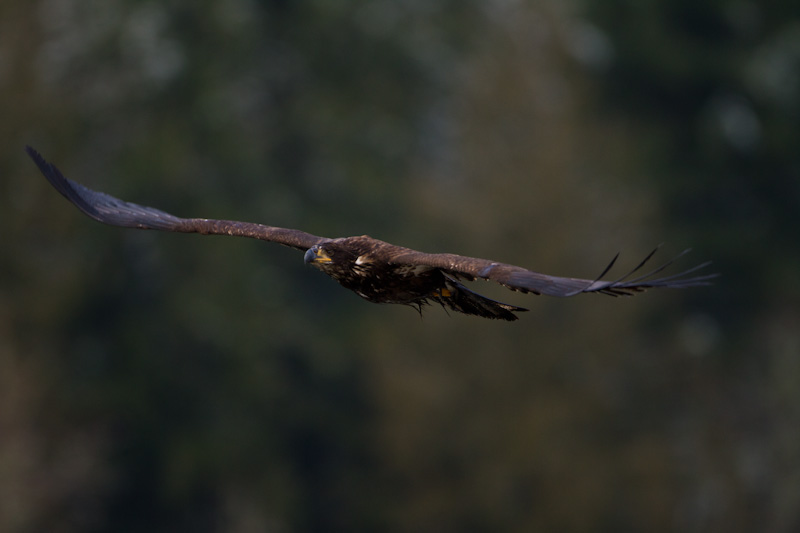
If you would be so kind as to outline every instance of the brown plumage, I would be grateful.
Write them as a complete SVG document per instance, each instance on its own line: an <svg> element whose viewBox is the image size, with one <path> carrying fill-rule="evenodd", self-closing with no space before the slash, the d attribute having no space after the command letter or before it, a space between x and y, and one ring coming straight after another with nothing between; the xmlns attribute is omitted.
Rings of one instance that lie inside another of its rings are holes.
<svg viewBox="0 0 800 533"><path fill-rule="evenodd" d="M524 268L488 260L449 254L430 254L390 244L365 235L333 239L316 236L301 231L238 221L177 217L157 209L123 201L109 195L89 189L64 177L56 167L49 163L32 148L26 147L27 152L51 184L65 197L88 216L100 222L115 226L175 232L240 236L277 243L305 251L304 261L313 265L366 300L377 303L394 303L414 306L419 310L431 301L461 313L496 319L517 320L515 313L526 309L492 300L467 289L460 281L482 279L494 281L514 291L562 297L594 292L615 296L635 294L649 288L682 288L707 285L716 274L693 275L710 263L705 263L680 273L660 278L655 276L672 263L674 259L646 274L633 277L654 254L655 249L631 272L613 281L599 280L613 267L616 257L596 280L548 276Z"/></svg>

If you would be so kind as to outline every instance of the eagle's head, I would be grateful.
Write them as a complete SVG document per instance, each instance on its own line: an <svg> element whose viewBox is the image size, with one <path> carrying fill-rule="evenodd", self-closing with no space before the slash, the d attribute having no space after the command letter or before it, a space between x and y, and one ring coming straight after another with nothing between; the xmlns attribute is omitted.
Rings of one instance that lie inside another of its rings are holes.
<svg viewBox="0 0 800 533"><path fill-rule="evenodd" d="M311 264L318 267L324 263L329 263L333 261L332 257L319 245L314 245L305 252L304 257L304 262L307 264Z"/></svg>
<svg viewBox="0 0 800 533"><path fill-rule="evenodd" d="M371 253L382 242L365 236L325 240L316 244L307 250L304 256L305 263L313 265L346 287L358 291L355 287L360 285L366 280L371 279L371 273L376 264Z"/></svg>
<svg viewBox="0 0 800 533"><path fill-rule="evenodd" d="M338 271L351 269L357 258L350 249L344 246L340 246L335 242L329 241L316 244L307 250L304 256L304 263L310 264L331 275Z"/></svg>

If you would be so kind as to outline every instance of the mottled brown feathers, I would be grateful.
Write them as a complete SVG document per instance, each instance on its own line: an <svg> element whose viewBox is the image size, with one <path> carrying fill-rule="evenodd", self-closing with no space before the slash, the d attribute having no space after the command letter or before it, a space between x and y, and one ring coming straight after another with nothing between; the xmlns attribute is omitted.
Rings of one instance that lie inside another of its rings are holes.
<svg viewBox="0 0 800 533"><path fill-rule="evenodd" d="M236 221L178 217L157 209L123 201L104 193L94 191L64 177L59 170L28 146L27 152L53 187L89 217L106 224L124 227L175 232L238 236L273 242L305 251L305 260L366 300L377 303L395 303L413 306L420 310L424 305L434 302L457 312L494 319L517 320L516 313L527 309L491 300L468 289L459 281L481 279L494 281L514 291L562 297L591 292L596 292L614 296L634 294L650 288L682 288L707 285L716 274L694 275L696 271L708 265L704 263L688 270L667 277L656 277L672 260L643 275L634 276L654 254L655 249L632 271L613 281L600 280L614 264L616 257L596 280L549 276L516 266L488 260L450 254L430 254L394 245L366 236L330 239L313 235L297 230Z"/></svg>

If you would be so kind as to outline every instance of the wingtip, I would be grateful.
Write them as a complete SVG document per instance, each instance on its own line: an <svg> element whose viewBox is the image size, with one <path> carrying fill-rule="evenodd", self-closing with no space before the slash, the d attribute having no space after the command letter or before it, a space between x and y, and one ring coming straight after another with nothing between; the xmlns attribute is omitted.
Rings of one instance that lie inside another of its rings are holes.
<svg viewBox="0 0 800 533"><path fill-rule="evenodd" d="M44 163L44 159L39 152L29 145L26 145L24 149L27 154L38 164Z"/></svg>
<svg viewBox="0 0 800 533"><path fill-rule="evenodd" d="M38 167L44 176L60 191L64 194L60 185L61 182L66 182L66 180L54 166L50 163L37 151L29 145L26 145L25 150L26 152Z"/></svg>
<svg viewBox="0 0 800 533"><path fill-rule="evenodd" d="M593 282L597 282L601 280L613 267L618 259L620 255L620 252L617 252L616 254L602 272Z"/></svg>
<svg viewBox="0 0 800 533"><path fill-rule="evenodd" d="M58 172L53 165L46 160L40 153L29 145L25 145L25 151L49 181L53 182L53 174Z"/></svg>

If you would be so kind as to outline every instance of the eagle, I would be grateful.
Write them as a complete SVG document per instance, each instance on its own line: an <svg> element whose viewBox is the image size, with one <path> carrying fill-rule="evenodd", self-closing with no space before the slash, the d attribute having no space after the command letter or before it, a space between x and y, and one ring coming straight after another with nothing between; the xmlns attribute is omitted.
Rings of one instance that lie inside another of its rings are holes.
<svg viewBox="0 0 800 533"><path fill-rule="evenodd" d="M679 273L661 277L656 276L689 250L645 274L634 276L651 258L658 248L652 251L632 270L622 277L609 281L602 280L616 262L618 253L596 279L584 279L546 275L517 266L494 261L446 253L426 253L388 243L366 235L337 238L325 238L297 230L239 221L198 218L181 218L154 208L123 201L110 195L90 189L65 177L58 168L44 159L36 150L27 145L26 151L52 186L86 215L102 223L114 226L174 232L247 237L280 244L304 252L304 262L314 266L369 302L410 305L421 313L423 307L433 302L457 312L492 319L512 321L518 319L515 313L529 310L493 300L468 289L461 281L491 280L513 291L559 297L568 297L583 293L598 293L613 296L628 296L652 288L683 288L706 285L718 274L695 274L711 263L706 262Z"/></svg>

